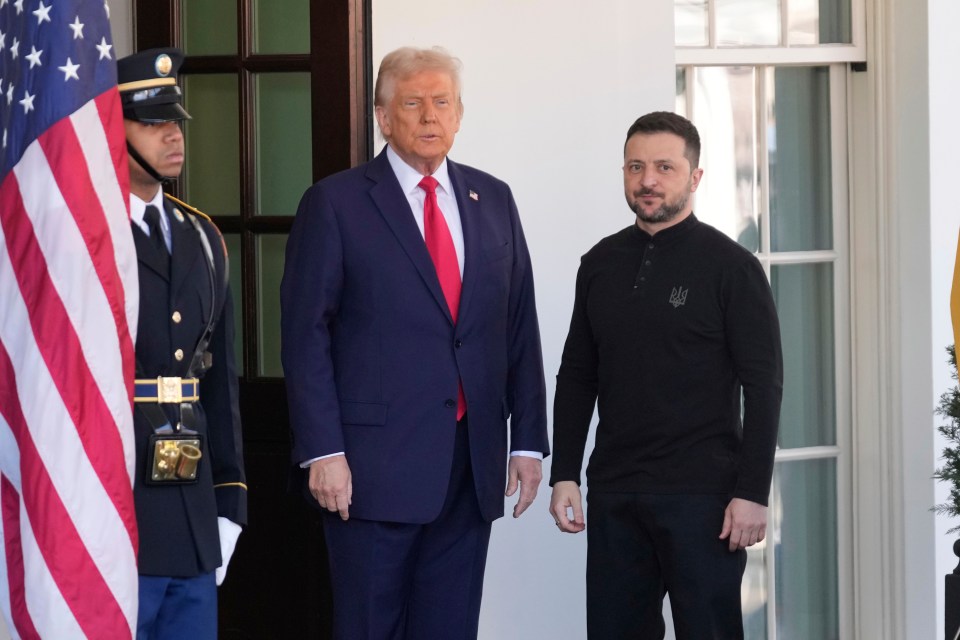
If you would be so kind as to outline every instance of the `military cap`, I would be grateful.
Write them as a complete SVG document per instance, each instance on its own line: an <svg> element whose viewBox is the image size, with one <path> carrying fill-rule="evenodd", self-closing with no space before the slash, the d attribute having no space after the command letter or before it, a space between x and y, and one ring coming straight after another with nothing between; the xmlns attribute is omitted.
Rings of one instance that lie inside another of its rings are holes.
<svg viewBox="0 0 960 640"><path fill-rule="evenodd" d="M177 48L159 48L142 51L117 60L118 88L120 93L124 118L149 123L155 123L191 119L182 105L182 95L176 79L178 70L183 60L183 53Z"/></svg>

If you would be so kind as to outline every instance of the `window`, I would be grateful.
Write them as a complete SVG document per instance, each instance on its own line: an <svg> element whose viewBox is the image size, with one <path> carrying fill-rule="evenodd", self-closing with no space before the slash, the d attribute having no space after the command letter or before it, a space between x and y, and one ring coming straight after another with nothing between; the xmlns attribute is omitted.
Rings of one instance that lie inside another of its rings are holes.
<svg viewBox="0 0 960 640"><path fill-rule="evenodd" d="M843 599L849 577L840 559L850 532L849 504L849 412L844 388L849 378L847 351L848 297L845 96L846 66L838 64L794 66L751 65L733 66L679 66L677 73L677 111L691 118L699 128L703 145L700 164L706 169L696 197L697 217L726 233L757 255L769 276L780 316L784 353L785 387L766 541L749 550L743 590L745 628L749 639L821 638L825 640L845 636Z"/></svg>

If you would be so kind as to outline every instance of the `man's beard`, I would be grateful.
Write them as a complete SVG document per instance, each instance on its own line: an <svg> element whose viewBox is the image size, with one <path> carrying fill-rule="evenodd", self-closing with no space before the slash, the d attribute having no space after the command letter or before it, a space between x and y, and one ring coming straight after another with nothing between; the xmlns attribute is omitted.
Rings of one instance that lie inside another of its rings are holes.
<svg viewBox="0 0 960 640"><path fill-rule="evenodd" d="M657 209L648 214L643 210L641 200L644 196L651 195L660 195L648 189L633 193L633 200L629 203L631 208L635 213L640 221L650 224L668 222L674 218L686 207L689 197L689 193L683 193L672 203L665 200Z"/></svg>

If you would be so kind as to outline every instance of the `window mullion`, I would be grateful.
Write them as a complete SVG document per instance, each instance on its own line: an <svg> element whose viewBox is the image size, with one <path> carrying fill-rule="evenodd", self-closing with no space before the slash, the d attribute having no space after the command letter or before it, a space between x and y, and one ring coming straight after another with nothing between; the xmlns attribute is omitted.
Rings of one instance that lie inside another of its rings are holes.
<svg viewBox="0 0 960 640"><path fill-rule="evenodd" d="M759 180L760 184L759 203L759 223L761 232L760 241L760 252L762 256L769 257L771 253L770 180L768 145L769 120L768 97L770 90L768 83L768 67L761 67L756 69L757 95L757 147L756 151L757 165L760 173ZM770 278L770 267L769 260L765 260L765 267Z"/></svg>
<svg viewBox="0 0 960 640"><path fill-rule="evenodd" d="M715 49L717 48L717 37L716 14L716 0L707 0L708 10L708 48Z"/></svg>
<svg viewBox="0 0 960 640"><path fill-rule="evenodd" d="M790 15L789 6L789 0L780 0L780 33L779 42L781 47L790 47L789 36L789 19Z"/></svg>

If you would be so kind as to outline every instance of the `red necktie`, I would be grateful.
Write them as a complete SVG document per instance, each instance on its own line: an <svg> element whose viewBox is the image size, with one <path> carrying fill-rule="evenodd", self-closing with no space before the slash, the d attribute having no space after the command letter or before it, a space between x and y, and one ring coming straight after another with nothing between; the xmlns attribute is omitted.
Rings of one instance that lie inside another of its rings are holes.
<svg viewBox="0 0 960 640"><path fill-rule="evenodd" d="M439 207L436 194L437 180L430 175L422 179L418 186L425 191L424 214L424 234L426 246L434 264L440 284L454 323L457 321L461 288L461 280L458 260L454 244L444 217ZM466 411L466 404L462 386L458 384L457 420L461 420Z"/></svg>

